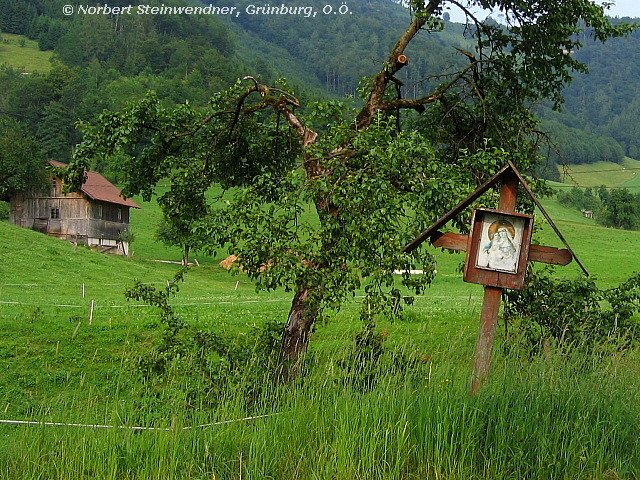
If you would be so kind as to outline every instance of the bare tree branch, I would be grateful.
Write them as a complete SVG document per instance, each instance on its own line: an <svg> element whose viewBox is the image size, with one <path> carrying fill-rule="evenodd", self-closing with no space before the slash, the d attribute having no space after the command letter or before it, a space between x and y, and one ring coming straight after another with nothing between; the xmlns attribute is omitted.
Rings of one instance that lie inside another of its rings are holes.
<svg viewBox="0 0 640 480"><path fill-rule="evenodd" d="M471 69L474 73L475 78L475 70L479 62L474 58L472 54L468 54L472 60L470 64L462 70L456 74L454 78L442 86L435 92L429 95L415 99L405 99L399 98L385 102L382 102L378 107L379 110L392 110L402 108L413 108L440 100L446 92L459 82Z"/></svg>
<svg viewBox="0 0 640 480"><path fill-rule="evenodd" d="M391 51L387 61L381 70L374 78L372 90L366 103L356 117L355 126L356 129L366 128L369 124L377 111L381 109L386 88L394 74L404 67L407 63L402 61L406 47L421 29L422 29L429 19L440 7L442 0L431 0L427 3L421 3L425 8L420 8L407 28L398 40Z"/></svg>

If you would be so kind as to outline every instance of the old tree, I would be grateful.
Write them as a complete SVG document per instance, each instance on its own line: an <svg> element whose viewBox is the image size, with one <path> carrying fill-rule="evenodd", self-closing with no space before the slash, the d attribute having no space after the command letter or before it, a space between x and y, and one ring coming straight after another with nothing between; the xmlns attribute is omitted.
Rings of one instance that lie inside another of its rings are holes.
<svg viewBox="0 0 640 480"><path fill-rule="evenodd" d="M315 322L326 310L338 307L358 290L363 288L362 318L369 321L381 313L398 311L404 298L394 278L393 270L423 269L424 275L402 275L402 285L421 293L433 277L433 261L426 252L401 253L404 244L510 159L523 171L532 172L539 150L531 104L544 98L560 105L562 89L573 73L587 70L570 55L588 38L600 41L627 33L632 26L611 24L602 7L589 0L412 0L408 5L408 23L377 73L363 83L363 104L355 111L338 102L303 105L284 84L273 86L261 84L258 76L249 76L212 97L208 107L196 108L187 104L174 108L163 108L153 93L122 112L104 112L95 125L84 125L84 139L75 152L72 180L77 184L92 158L101 155L121 154L126 176L123 193L150 199L159 180L171 185L158 199L167 222L192 246L228 249L239 257L239 266L253 278L258 289L284 288L294 294L282 336L281 359L285 366L295 362L306 349ZM436 35L442 26L441 15L449 8L461 9L468 17L468 35L475 47L457 50L460 60L455 70L432 72L439 86L415 98L403 98L399 73L411 66L411 56L430 56L430 51L409 51L416 35ZM473 16L474 6L500 10L505 22L481 22ZM210 198L211 186L219 185L227 192L224 197Z"/></svg>

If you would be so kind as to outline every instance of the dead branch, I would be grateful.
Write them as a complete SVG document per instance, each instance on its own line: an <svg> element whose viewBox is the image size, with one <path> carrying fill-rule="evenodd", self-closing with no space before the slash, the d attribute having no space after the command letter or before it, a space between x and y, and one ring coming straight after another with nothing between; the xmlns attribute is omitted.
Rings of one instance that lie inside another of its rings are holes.
<svg viewBox="0 0 640 480"><path fill-rule="evenodd" d="M376 112L380 110L383 103L384 94L387 86L391 79L398 71L404 67L408 63L399 61L399 59L406 59L404 52L408 45L415 36L424 26L428 20L440 6L442 0L431 0L424 5L424 10L421 9L420 15L416 15L405 31L398 40L391 51L386 63L380 71L374 78L373 83L372 90L366 103L356 117L355 126L356 129L366 128L372 120Z"/></svg>

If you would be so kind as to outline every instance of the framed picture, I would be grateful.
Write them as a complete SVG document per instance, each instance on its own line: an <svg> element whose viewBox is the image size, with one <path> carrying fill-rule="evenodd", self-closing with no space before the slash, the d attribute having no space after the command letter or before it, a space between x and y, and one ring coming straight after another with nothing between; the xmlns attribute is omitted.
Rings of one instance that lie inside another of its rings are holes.
<svg viewBox="0 0 640 480"><path fill-rule="evenodd" d="M517 272L522 244L522 240L525 221L521 218L502 214L487 212L483 215L476 258L476 267L513 273Z"/></svg>
<svg viewBox="0 0 640 480"><path fill-rule="evenodd" d="M524 282L533 222L533 217L529 215L485 209L476 209L473 215L472 224L467 247L467 257L465 263L465 281L504 288L521 289Z"/></svg>

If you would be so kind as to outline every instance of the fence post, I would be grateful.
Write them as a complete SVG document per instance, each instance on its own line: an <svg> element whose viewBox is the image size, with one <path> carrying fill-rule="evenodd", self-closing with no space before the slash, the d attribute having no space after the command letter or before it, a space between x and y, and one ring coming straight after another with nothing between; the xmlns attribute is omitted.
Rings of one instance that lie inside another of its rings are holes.
<svg viewBox="0 0 640 480"><path fill-rule="evenodd" d="M93 324L92 323L94 310L94 300L91 300L90 314L89 319L89 325Z"/></svg>

